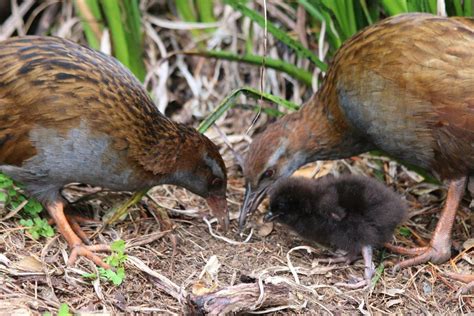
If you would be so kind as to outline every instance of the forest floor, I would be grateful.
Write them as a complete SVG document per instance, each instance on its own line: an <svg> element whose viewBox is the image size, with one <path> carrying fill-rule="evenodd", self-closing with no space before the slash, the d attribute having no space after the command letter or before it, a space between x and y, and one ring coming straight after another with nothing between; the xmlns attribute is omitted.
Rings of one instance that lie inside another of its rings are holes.
<svg viewBox="0 0 474 316"><path fill-rule="evenodd" d="M125 279L119 287L105 280L92 281L81 277L85 273L97 273L96 266L82 258L73 267L66 267L68 248L63 238L57 234L53 238L35 240L20 230L16 219L10 219L0 223L0 314L56 312L61 303L67 303L71 312L88 314L145 313L174 314L197 313L196 302L221 312L238 311L266 311L270 314L334 314L359 313L364 314L387 313L470 314L474 309L474 298L472 294L456 295L461 283L446 278L445 272L472 272L472 213L469 209L470 199L466 196L454 226L454 247L458 253L451 261L441 265L424 264L404 269L397 274L391 274L390 265L402 258L385 250L376 251L374 257L379 276L371 289L347 289L335 283L348 281L352 276L362 276L364 271L362 259L352 265L320 263L318 259L330 257L333 253L328 249L309 244L282 226L262 225L261 215L266 209L265 202L250 222L252 236L248 239L249 229L239 236L236 219L243 192L241 178L232 177L229 181L229 204L232 218L230 231L223 236L216 228L216 224L208 224L194 215L207 209L203 200L184 190L171 187L157 187L150 192L151 197L131 209L129 217L115 225L108 227L94 238L94 242L110 242L117 239L126 241L127 262ZM412 246L428 241L437 219L446 191L440 186L415 182L410 171L384 158L365 156L340 162L325 162L318 165L319 174L346 172L374 172L369 166L385 166L387 184L403 195L411 205L410 220L395 232L394 239L398 245ZM314 163L298 171L299 175L310 176L316 168ZM91 202L94 210L90 215L97 216L97 210L107 208L107 203ZM88 235L99 230L100 225L84 227ZM215 292L223 294L220 300L205 296ZM239 293L239 285L249 284L245 294ZM389 176L391 171L397 170L396 182ZM261 290L264 294L259 302Z"/></svg>

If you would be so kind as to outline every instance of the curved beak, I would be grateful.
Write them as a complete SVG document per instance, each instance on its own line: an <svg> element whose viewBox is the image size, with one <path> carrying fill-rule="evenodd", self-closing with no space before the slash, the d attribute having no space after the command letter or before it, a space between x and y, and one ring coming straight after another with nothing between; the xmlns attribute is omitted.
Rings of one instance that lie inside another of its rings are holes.
<svg viewBox="0 0 474 316"><path fill-rule="evenodd" d="M217 218L219 224L223 229L226 233L229 227L229 216L227 208L227 201L225 195L224 196L216 195L210 195L206 200L208 205L211 210L211 214Z"/></svg>
<svg viewBox="0 0 474 316"><path fill-rule="evenodd" d="M247 215L253 213L258 206L262 201L265 195L269 188L269 186L263 188L256 192L252 192L250 183L246 183L246 189L244 197L244 201L242 206L240 210L239 219L239 227L240 231L244 227Z"/></svg>

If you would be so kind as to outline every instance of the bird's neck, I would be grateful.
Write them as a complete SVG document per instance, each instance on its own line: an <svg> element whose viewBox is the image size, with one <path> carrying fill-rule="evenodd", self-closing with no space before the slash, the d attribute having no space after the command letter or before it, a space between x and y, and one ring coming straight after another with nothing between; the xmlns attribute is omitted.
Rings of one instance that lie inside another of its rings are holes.
<svg viewBox="0 0 474 316"><path fill-rule="evenodd" d="M152 185L169 184L171 180L176 178L175 173L183 172L191 168L197 157L201 149L202 143L201 136L196 130L181 124L174 123L162 117L157 117L161 120L158 123L151 123L147 126L146 133L136 134L140 141L131 151L143 170L150 179L149 180ZM148 144L144 147L142 144Z"/></svg>
<svg viewBox="0 0 474 316"><path fill-rule="evenodd" d="M372 149L372 145L366 141L349 125L339 107L336 99L324 98L317 93L297 112L288 115L282 120L290 134L289 138L290 150L295 155L303 155L306 163L319 160L331 160L347 158L367 151Z"/></svg>

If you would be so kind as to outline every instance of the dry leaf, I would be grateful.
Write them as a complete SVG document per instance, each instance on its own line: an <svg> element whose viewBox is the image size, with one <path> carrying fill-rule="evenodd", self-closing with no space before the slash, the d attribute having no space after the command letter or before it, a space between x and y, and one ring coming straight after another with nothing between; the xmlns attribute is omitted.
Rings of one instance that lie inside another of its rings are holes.
<svg viewBox="0 0 474 316"><path fill-rule="evenodd" d="M263 223L262 225L258 227L257 234L257 235L261 237L265 237L269 235L273 230L274 224L273 222L266 222L268 223Z"/></svg>
<svg viewBox="0 0 474 316"><path fill-rule="evenodd" d="M474 248L474 238L470 238L466 240L463 244L463 249L466 250L473 248Z"/></svg>
<svg viewBox="0 0 474 316"><path fill-rule="evenodd" d="M382 292L383 293L389 296L393 297L404 293L406 291L402 289L392 288L390 289L388 289Z"/></svg>
<svg viewBox="0 0 474 316"><path fill-rule="evenodd" d="M211 293L217 289L217 285L216 283L212 284L209 288L205 281L199 280L197 282L193 284L192 289L192 294L198 296L199 296Z"/></svg>
<svg viewBox="0 0 474 316"><path fill-rule="evenodd" d="M391 300L389 301L385 304L387 308L390 308L391 306L403 303L403 300L401 299L393 299L395 300Z"/></svg>
<svg viewBox="0 0 474 316"><path fill-rule="evenodd" d="M42 263L39 260L32 256L25 256L27 257L23 257L20 261L15 262L14 267L20 270L28 272L41 272L43 269Z"/></svg>
<svg viewBox="0 0 474 316"><path fill-rule="evenodd" d="M193 284L192 289L192 293L195 295L202 295L210 293L216 290L218 286L218 278L217 280L218 271L221 265L218 260L217 256L213 255L209 259L199 276L199 280Z"/></svg>

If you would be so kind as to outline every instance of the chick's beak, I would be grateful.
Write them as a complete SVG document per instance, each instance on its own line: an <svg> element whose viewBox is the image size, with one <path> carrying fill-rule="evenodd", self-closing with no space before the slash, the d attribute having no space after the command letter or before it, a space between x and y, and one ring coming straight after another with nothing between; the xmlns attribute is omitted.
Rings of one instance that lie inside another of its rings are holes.
<svg viewBox="0 0 474 316"><path fill-rule="evenodd" d="M262 201L265 196L266 192L268 191L269 187L265 187L253 193L250 183L246 183L246 189L244 197L244 201L242 206L240 210L239 219L239 229L242 230L245 224L247 214L250 214L255 211L255 210Z"/></svg>
<svg viewBox="0 0 474 316"><path fill-rule="evenodd" d="M217 218L219 224L223 229L226 233L229 227L229 216L227 208L227 201L225 195L224 196L216 195L210 195L206 200L210 209L211 209L211 214Z"/></svg>

